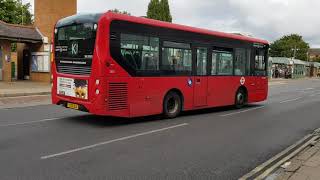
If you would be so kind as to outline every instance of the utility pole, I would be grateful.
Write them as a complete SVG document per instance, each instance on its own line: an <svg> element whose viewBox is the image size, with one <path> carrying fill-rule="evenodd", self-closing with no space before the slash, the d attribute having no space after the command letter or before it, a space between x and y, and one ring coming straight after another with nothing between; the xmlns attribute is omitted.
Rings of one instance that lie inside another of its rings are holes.
<svg viewBox="0 0 320 180"><path fill-rule="evenodd" d="M23 26L24 22L24 12L22 0L20 0L21 6L21 19L22 21L21 23Z"/></svg>
<svg viewBox="0 0 320 180"><path fill-rule="evenodd" d="M295 46L292 50L293 51L294 51L292 60L296 58L296 54L298 50L301 50L299 49L298 49L296 45Z"/></svg>

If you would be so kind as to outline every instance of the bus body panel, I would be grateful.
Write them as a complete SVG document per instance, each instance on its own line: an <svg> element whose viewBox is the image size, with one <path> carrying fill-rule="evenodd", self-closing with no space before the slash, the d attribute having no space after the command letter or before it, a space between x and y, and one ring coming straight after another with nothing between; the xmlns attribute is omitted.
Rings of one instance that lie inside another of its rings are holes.
<svg viewBox="0 0 320 180"><path fill-rule="evenodd" d="M233 105L234 103L236 91L240 88L240 77L208 77L208 85L206 86L207 96L201 93L196 95L195 86L190 87L188 84L189 77L168 77L152 78L148 77L140 78L122 78L118 77L116 78L105 78L100 85L104 88L101 88L100 95L95 95L94 88L90 88L89 97L95 100L93 101L83 101L76 98L67 97L55 95L52 96L54 104L58 104L59 101L70 102L83 105L87 108L90 113L101 115L125 117L135 117L161 114L162 112L163 100L167 92L173 89L181 91L183 95L183 108L185 111L197 109ZM109 86L110 83L128 83L128 108L124 110L112 110L108 109L109 98L108 91L110 91ZM264 101L266 98L266 92L263 90L258 90L254 91L248 91L248 102L250 103ZM196 96L200 102L207 102L207 105L197 105L194 100ZM249 81L255 77L246 77L246 81L251 82ZM88 83L92 86L95 83ZM250 84L245 84L246 88ZM65 78L70 76L61 76Z"/></svg>

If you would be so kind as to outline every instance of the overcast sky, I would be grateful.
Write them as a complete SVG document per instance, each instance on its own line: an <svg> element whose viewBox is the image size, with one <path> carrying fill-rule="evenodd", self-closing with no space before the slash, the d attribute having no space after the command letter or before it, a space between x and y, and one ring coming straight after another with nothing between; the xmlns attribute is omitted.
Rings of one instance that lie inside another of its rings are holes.
<svg viewBox="0 0 320 180"><path fill-rule="evenodd" d="M320 47L320 16L319 12L320 0L169 0L174 23L193 26L220 31L229 32L242 32L271 41L275 40L285 34L297 33L303 35L304 39L309 43L311 47ZM128 11L135 16L145 16L149 0L78 0L78 13L95 12L102 12L115 8ZM25 2L31 2L33 5L33 0L22 0Z"/></svg>

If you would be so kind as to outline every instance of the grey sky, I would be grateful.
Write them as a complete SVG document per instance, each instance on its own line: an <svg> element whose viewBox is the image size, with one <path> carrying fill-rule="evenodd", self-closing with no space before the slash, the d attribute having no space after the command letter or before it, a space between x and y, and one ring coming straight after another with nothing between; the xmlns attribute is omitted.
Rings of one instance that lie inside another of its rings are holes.
<svg viewBox="0 0 320 180"><path fill-rule="evenodd" d="M320 4L320 0L233 0L169 0L174 23L182 24L220 31L233 32L242 32L250 34L257 37L272 41L280 37L285 34L296 33L303 35L304 39L313 47L320 47L320 24L318 10ZM93 12L102 12L116 8L121 10L125 10L136 16L142 16L146 14L148 4L149 0L78 0L78 13ZM33 3L33 0L22 0L25 2L29 2Z"/></svg>

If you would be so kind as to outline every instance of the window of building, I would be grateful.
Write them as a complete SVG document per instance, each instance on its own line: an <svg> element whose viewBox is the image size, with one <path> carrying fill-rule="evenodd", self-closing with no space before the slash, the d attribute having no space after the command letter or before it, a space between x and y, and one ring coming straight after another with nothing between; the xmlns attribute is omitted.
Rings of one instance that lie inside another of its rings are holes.
<svg viewBox="0 0 320 180"><path fill-rule="evenodd" d="M218 63L217 74L220 75L233 75L233 53L228 51L217 51L213 53L216 53Z"/></svg>
<svg viewBox="0 0 320 180"><path fill-rule="evenodd" d="M130 65L134 70L141 71L154 71L159 70L159 38L153 37L144 36L128 34L121 34L121 52L122 58L125 62L125 63Z"/></svg>
<svg viewBox="0 0 320 180"><path fill-rule="evenodd" d="M207 75L207 48L200 48L198 49L197 50L197 75Z"/></svg>
<svg viewBox="0 0 320 180"><path fill-rule="evenodd" d="M34 52L36 53L32 53L31 66L31 71L34 72L50 72L50 54L47 52Z"/></svg>
<svg viewBox="0 0 320 180"><path fill-rule="evenodd" d="M163 44L162 53L161 70L170 71L192 72L192 53L191 49L190 44L189 44L170 42L165 41Z"/></svg>
<svg viewBox="0 0 320 180"><path fill-rule="evenodd" d="M236 48L238 49L235 49L235 60L234 65L235 75L241 76L245 75L246 71L246 53L245 49L240 48Z"/></svg>

